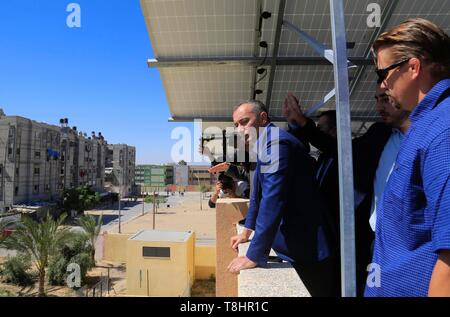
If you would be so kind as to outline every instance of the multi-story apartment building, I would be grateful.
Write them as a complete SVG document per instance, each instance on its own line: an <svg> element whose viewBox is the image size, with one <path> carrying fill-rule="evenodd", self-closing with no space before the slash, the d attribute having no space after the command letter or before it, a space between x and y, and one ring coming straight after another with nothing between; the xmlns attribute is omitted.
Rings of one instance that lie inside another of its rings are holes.
<svg viewBox="0 0 450 317"><path fill-rule="evenodd" d="M216 176L212 174L209 173L208 170L211 166L198 166L192 165L188 167L189 185L208 185L206 186L214 185L217 180Z"/></svg>
<svg viewBox="0 0 450 317"><path fill-rule="evenodd" d="M60 172L61 168L60 161L61 132L59 127L41 123L17 116L5 116L0 118L0 156L1 160L0 167L0 211L8 210L15 204L22 204L39 201L50 201L58 198L62 187L60 180Z"/></svg>
<svg viewBox="0 0 450 317"><path fill-rule="evenodd" d="M106 150L107 146L101 135L98 138L93 131L91 138L84 135L79 135L78 140L79 145L78 148L78 182L79 186L89 186L95 190L103 189L104 187L105 164L106 158Z"/></svg>
<svg viewBox="0 0 450 317"><path fill-rule="evenodd" d="M62 160L61 175L62 183L64 188L71 188L81 186L89 186L94 190L100 192L104 191L104 181L107 143L101 133L97 136L93 131L90 138L85 134L77 131L76 127L70 128L66 119L60 119L62 136L61 149L61 162Z"/></svg>
<svg viewBox="0 0 450 317"><path fill-rule="evenodd" d="M140 187L140 192L150 192L156 189L162 189L169 185L174 184L174 167L171 165L137 165L136 168L135 177L136 185Z"/></svg>
<svg viewBox="0 0 450 317"><path fill-rule="evenodd" d="M79 186L86 185L99 192L104 192L105 167L107 144L101 133L90 137L77 131L76 127L70 128L67 119L60 119L61 126L51 125L16 116L0 116L0 212L9 210L13 205L32 204L55 201L59 199L63 189L74 188Z"/></svg>
<svg viewBox="0 0 450 317"><path fill-rule="evenodd" d="M106 157L105 180L105 187L110 191L118 193L123 197L131 196L135 194L136 190L135 179L136 148L125 144L110 144L107 146Z"/></svg>

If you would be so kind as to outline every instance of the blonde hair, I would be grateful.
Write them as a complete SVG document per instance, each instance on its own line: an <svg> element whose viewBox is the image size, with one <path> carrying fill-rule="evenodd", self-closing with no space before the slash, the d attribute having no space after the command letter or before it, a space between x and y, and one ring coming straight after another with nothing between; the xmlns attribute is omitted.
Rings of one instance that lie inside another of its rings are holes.
<svg viewBox="0 0 450 317"><path fill-rule="evenodd" d="M443 30L433 23L427 20L420 18L413 18L405 21L399 25L380 35L378 39L373 43L372 51L375 57L380 47L392 45L392 54L398 60L415 57L420 59L428 68L432 77L439 80L450 77L450 38Z"/></svg>

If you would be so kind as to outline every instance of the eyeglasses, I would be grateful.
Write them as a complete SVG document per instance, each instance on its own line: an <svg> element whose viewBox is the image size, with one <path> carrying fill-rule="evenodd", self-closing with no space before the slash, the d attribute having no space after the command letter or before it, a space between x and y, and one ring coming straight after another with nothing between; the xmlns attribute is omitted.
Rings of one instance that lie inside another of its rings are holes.
<svg viewBox="0 0 450 317"><path fill-rule="evenodd" d="M394 69L406 63L411 59L409 58L407 58L391 65L383 69L380 69L376 68L375 71L378 77L378 79L377 83L380 84L386 79L388 75L390 70Z"/></svg>

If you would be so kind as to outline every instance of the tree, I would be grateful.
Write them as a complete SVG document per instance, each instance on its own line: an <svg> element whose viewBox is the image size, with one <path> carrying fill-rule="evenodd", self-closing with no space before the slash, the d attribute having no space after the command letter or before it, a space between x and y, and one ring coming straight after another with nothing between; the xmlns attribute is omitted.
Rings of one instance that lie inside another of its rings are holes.
<svg viewBox="0 0 450 317"><path fill-rule="evenodd" d="M76 210L77 212L82 213L86 210L95 207L99 203L101 199L99 193L92 190L87 186L83 186L73 189L64 190L62 198L62 208L67 214L72 210Z"/></svg>
<svg viewBox="0 0 450 317"><path fill-rule="evenodd" d="M200 191L204 197L204 194L210 190L210 187L207 186L203 184L201 185L200 186Z"/></svg>
<svg viewBox="0 0 450 317"><path fill-rule="evenodd" d="M83 229L86 235L90 242L91 248L91 254L90 254L93 265L95 266L95 246L96 242L101 230L102 222L102 216L98 217L97 221L94 216L90 215L86 215L78 219L78 223Z"/></svg>
<svg viewBox="0 0 450 317"><path fill-rule="evenodd" d="M178 165L186 166L187 164L184 160L180 160L178 163Z"/></svg>
<svg viewBox="0 0 450 317"><path fill-rule="evenodd" d="M92 250L88 236L83 232L73 232L71 239L60 246L58 253L58 257L53 257L49 264L47 271L48 281L49 285L58 285L60 286L67 285L67 280L70 274L70 273L67 269L70 264L78 264L80 267L80 276L82 284L86 283L86 277L87 273L94 265L91 260L91 252ZM76 288L82 285L74 285Z"/></svg>
<svg viewBox="0 0 450 317"><path fill-rule="evenodd" d="M33 263L38 272L39 286L38 296L45 296L45 283L46 269L48 265L50 257L56 255L60 245L71 239L71 233L68 228L62 226L66 216L62 215L59 219L54 220L47 214L46 218L40 223L28 218L24 218L18 225L16 231L12 235L5 239L4 243L8 249L12 249L30 256Z"/></svg>
<svg viewBox="0 0 450 317"><path fill-rule="evenodd" d="M91 190L88 186L83 186L79 188L78 187L79 193L79 201L80 199L82 209L81 212L83 212L88 209L95 207L100 201L100 194L96 192Z"/></svg>

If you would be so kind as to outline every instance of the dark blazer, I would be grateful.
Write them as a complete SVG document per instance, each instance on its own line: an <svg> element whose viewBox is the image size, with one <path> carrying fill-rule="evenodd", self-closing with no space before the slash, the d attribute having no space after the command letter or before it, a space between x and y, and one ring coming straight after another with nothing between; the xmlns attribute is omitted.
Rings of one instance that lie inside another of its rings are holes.
<svg viewBox="0 0 450 317"><path fill-rule="evenodd" d="M261 159L259 154L253 182L253 188L248 213L246 218L245 227L255 231L247 253L247 257L262 267L267 263L268 255L271 248L283 259L292 263L299 263L305 265L314 264L329 257L328 230L324 221L324 212L315 178L315 170L313 160L300 142L289 133L270 124L267 128L275 128L276 130L266 128L259 138L258 143L267 144L267 151L271 153L270 161ZM274 137L274 131L278 131L279 137ZM274 153L279 152L278 158ZM263 136L267 134L267 141Z"/></svg>
<svg viewBox="0 0 450 317"><path fill-rule="evenodd" d="M366 268L371 260L370 250L374 235L369 225L370 209L372 204L373 188L373 182L380 157L387 142L392 133L392 128L382 123L374 123L365 134L352 140L355 200L355 240L358 285L364 284L366 273ZM332 246L337 253L339 253L339 223L339 183L338 164L337 143L336 139L322 132L310 118L307 123L303 128L290 129L289 131L300 140L309 142L321 152L318 163L329 158L334 158L333 163L327 171L320 186L320 192L326 203L330 212L326 219L330 220L334 229L334 239L337 243Z"/></svg>

